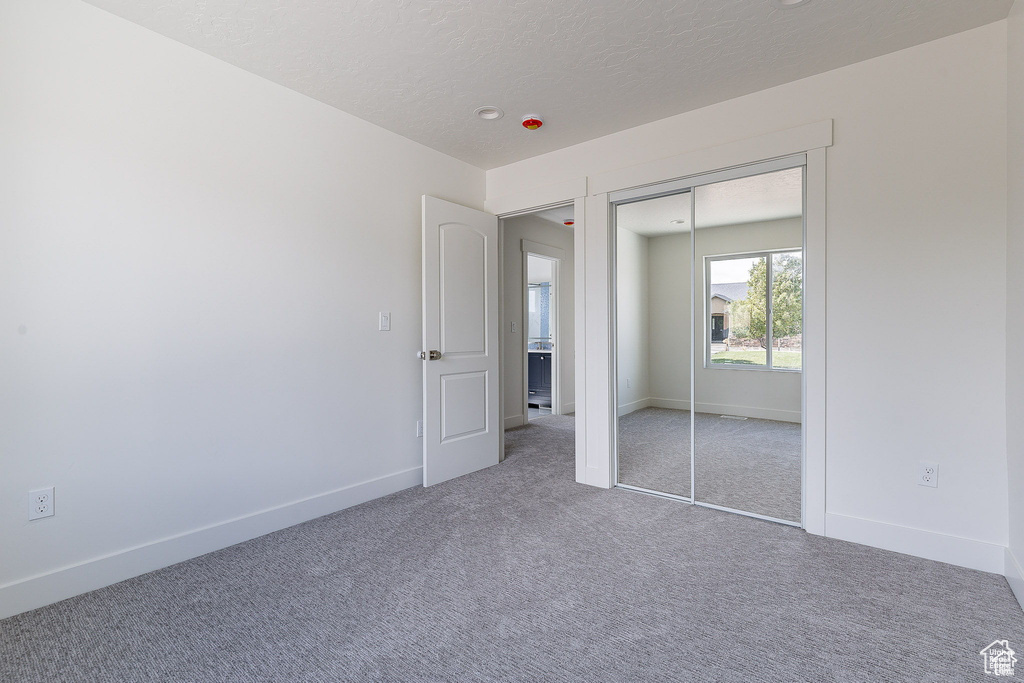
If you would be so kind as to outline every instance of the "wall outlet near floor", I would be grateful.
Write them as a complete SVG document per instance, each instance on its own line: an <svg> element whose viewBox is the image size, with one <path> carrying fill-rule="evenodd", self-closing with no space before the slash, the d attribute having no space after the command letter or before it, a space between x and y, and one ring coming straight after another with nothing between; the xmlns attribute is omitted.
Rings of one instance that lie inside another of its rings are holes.
<svg viewBox="0 0 1024 683"><path fill-rule="evenodd" d="M423 420L418 420L416 424L416 437L422 437L424 432Z"/></svg>
<svg viewBox="0 0 1024 683"><path fill-rule="evenodd" d="M517 321L511 321L511 325L510 330L513 334L518 332L518 325Z"/></svg>
<svg viewBox="0 0 1024 683"><path fill-rule="evenodd" d="M631 380L632 379L628 378L626 380L626 386L627 388L631 388Z"/></svg>
<svg viewBox="0 0 1024 683"><path fill-rule="evenodd" d="M54 514L54 487L46 488L30 491L28 495L28 519L33 520L53 516Z"/></svg>
<svg viewBox="0 0 1024 683"><path fill-rule="evenodd" d="M918 484L922 486L933 487L937 487L938 465L935 463L922 461L919 463L918 476Z"/></svg>

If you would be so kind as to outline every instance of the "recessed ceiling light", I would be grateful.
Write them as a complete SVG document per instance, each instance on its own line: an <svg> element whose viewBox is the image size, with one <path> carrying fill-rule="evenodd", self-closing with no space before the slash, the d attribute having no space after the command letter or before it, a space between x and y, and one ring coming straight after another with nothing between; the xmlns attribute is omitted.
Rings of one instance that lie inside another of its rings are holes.
<svg viewBox="0 0 1024 683"><path fill-rule="evenodd" d="M773 4L783 9L790 9L807 4L811 0L772 0Z"/></svg>
<svg viewBox="0 0 1024 683"><path fill-rule="evenodd" d="M670 221L673 224L684 224L686 223L686 219L675 219Z"/></svg>
<svg viewBox="0 0 1024 683"><path fill-rule="evenodd" d="M503 117L504 113L501 109L495 106L483 106L476 109L474 113L480 118L486 120L496 120Z"/></svg>

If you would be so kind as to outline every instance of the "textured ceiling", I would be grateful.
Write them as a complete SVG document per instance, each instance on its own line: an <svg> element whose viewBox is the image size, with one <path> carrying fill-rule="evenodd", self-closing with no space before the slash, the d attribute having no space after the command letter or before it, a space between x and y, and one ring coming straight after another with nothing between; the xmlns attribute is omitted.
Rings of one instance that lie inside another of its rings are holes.
<svg viewBox="0 0 1024 683"><path fill-rule="evenodd" d="M986 24L1006 17L1013 0L815 0L794 9L782 10L768 0L345 0L87 0L91 4L426 145L483 168L490 168ZM506 111L504 119L487 122L473 117L475 107L495 104ZM524 114L541 114L547 125L532 134L518 124Z"/></svg>
<svg viewBox="0 0 1024 683"><path fill-rule="evenodd" d="M661 235L689 232L690 212L690 192L678 194L620 205L616 208L615 221L616 227L649 237ZM673 220L683 220L683 224L672 223Z"/></svg>
<svg viewBox="0 0 1024 683"><path fill-rule="evenodd" d="M802 169L796 168L731 180L698 187L695 191L695 221L698 229L720 226L797 217L802 215L803 191Z"/></svg>
<svg viewBox="0 0 1024 683"><path fill-rule="evenodd" d="M564 221L574 219L574 206L570 204L557 207L529 214L554 223L560 226L564 226Z"/></svg>

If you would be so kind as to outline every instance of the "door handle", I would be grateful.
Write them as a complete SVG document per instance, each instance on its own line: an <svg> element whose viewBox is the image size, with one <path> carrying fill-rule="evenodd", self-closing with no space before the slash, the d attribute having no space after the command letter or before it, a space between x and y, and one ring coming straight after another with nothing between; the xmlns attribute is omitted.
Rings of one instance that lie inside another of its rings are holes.
<svg viewBox="0 0 1024 683"><path fill-rule="evenodd" d="M434 350L428 351L421 351L419 354L419 358L422 360L437 360L441 359L442 355L440 351Z"/></svg>

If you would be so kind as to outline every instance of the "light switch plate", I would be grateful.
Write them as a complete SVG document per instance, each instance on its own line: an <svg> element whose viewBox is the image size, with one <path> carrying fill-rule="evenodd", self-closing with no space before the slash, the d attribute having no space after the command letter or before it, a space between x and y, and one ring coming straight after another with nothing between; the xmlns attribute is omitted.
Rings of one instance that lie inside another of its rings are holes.
<svg viewBox="0 0 1024 683"><path fill-rule="evenodd" d="M384 311L379 313L379 331L390 331L391 327L391 316L390 312Z"/></svg>

